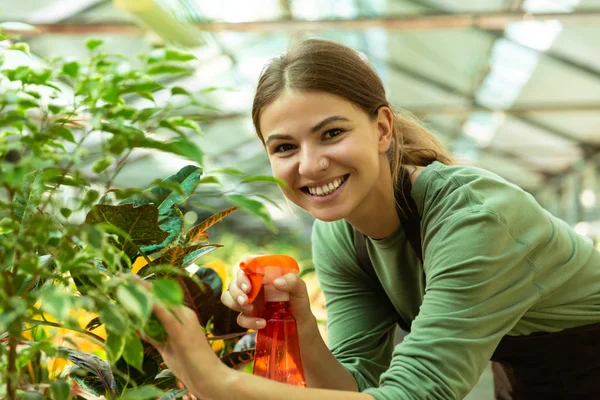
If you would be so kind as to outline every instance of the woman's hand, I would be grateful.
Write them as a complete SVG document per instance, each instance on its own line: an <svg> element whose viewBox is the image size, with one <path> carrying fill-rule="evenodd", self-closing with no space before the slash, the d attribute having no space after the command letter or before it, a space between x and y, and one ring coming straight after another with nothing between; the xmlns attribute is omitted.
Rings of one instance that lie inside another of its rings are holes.
<svg viewBox="0 0 600 400"><path fill-rule="evenodd" d="M251 284L245 273L240 270L237 273L237 278L230 283L228 290L221 295L221 300L224 305L231 309L240 313L237 319L239 325L248 329L262 329L265 325L265 320L260 317L264 307L264 295L262 290L252 304L248 304L248 294L251 288ZM316 328L316 320L310 309L310 302L305 282L294 274L287 274L273 281L275 289L290 293L290 309L296 320L299 331L306 331L308 327L313 323Z"/></svg>
<svg viewBox="0 0 600 400"><path fill-rule="evenodd" d="M164 361L179 380L181 380L191 393L199 398L214 398L213 394L218 393L220 389L216 385L226 382L225 375L231 371L218 358L214 353L206 338L204 330L200 324L194 311L184 306L174 307L171 312L159 304L155 304L153 310L155 314L164 327L168 336L166 342L162 344L145 337L142 338L152 344L160 353Z"/></svg>

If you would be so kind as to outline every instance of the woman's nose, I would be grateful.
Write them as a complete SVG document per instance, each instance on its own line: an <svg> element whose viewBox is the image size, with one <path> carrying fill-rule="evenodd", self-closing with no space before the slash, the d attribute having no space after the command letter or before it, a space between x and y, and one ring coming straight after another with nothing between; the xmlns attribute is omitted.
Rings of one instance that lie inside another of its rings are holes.
<svg viewBox="0 0 600 400"><path fill-rule="evenodd" d="M299 165L299 174L306 176L320 176L326 171L329 166L329 161L322 155L314 151L308 150L303 151L301 155Z"/></svg>

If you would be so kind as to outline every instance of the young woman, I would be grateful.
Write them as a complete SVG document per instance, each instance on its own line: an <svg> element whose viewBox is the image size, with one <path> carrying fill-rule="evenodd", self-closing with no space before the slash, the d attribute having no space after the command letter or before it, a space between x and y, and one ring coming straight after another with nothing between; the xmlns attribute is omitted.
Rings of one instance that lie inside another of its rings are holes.
<svg viewBox="0 0 600 400"><path fill-rule="evenodd" d="M253 121L259 137L266 149L274 176L288 183L283 195L316 218L312 237L314 262L327 303L329 347L323 342L310 309L304 282L288 274L275 285L291 294L292 310L297 319L308 389L300 389L228 369L213 355L191 310L179 309L181 323L162 308L155 309L171 335L167 344L159 348L169 366L198 398L218 399L357 399L460 399L469 393L490 360L494 360L496 396L502 399L599 398L600 390L600 258L591 241L575 234L568 225L548 213L527 193L490 172L470 166L453 165L450 156L424 127L391 111L380 77L355 51L341 45L321 40L305 40L285 55L270 62L260 77L253 106ZM250 281L240 272L221 299L228 307L241 312L238 320L241 326L258 329L264 326L257 305L246 304ZM410 333L394 348L394 332L398 324Z"/></svg>

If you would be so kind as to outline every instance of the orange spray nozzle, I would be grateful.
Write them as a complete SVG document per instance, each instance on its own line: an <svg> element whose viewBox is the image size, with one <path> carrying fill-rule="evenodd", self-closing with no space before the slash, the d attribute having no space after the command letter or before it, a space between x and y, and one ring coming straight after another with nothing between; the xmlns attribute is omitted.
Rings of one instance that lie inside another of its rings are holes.
<svg viewBox="0 0 600 400"><path fill-rule="evenodd" d="M248 277L251 283L251 291L248 295L248 300L250 304L255 300L263 284L269 284L275 279L288 273L299 273L299 266L295 259L286 255L276 254L274 255L263 255L249 256L243 259L239 264L240 268Z"/></svg>

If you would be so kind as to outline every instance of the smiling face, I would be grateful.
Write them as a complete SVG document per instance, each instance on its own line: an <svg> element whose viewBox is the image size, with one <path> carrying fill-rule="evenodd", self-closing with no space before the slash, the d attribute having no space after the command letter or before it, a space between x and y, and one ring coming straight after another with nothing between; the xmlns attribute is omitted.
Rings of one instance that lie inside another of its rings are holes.
<svg viewBox="0 0 600 400"><path fill-rule="evenodd" d="M363 214L371 207L377 207L379 196L392 193L390 168L386 155L391 139L392 114L388 107L381 107L376 117L372 118L360 108L342 97L322 92L301 92L287 90L262 110L260 117L260 129L270 160L274 176L284 181L289 186L281 189L288 199L318 219L328 221L352 218L356 213Z"/></svg>

